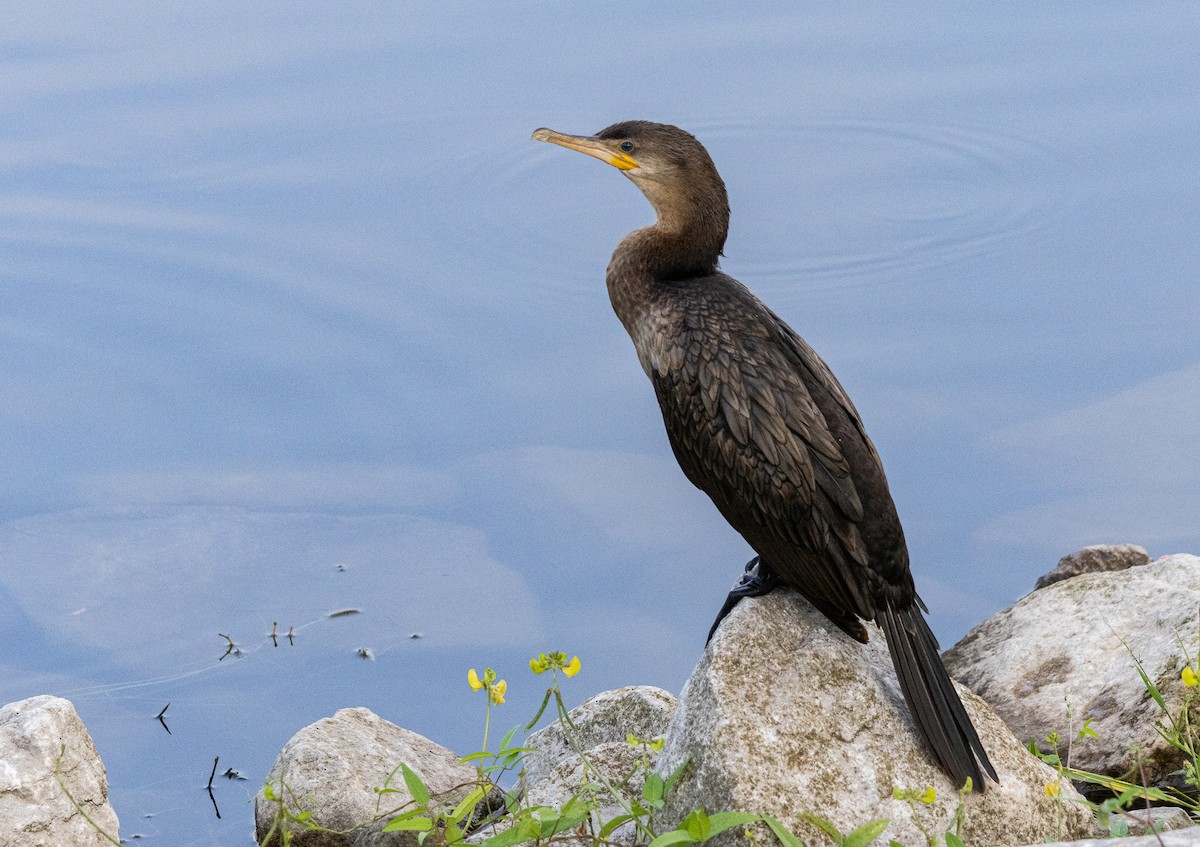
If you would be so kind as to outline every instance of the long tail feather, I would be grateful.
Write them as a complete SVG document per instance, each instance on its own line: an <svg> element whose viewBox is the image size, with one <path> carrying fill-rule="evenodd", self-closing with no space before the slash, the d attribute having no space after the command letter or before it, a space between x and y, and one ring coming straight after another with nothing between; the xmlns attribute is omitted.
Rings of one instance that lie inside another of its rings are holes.
<svg viewBox="0 0 1200 847"><path fill-rule="evenodd" d="M999 783L997 774L940 658L936 640L917 606L898 611L888 604L876 616L883 630L904 697L919 729L939 765L961 787L969 776L976 791L986 791L983 772Z"/></svg>

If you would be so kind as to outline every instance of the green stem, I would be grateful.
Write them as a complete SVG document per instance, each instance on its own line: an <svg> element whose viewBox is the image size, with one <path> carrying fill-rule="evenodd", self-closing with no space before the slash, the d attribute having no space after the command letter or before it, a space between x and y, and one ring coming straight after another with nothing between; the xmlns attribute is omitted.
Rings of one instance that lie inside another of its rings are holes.
<svg viewBox="0 0 1200 847"><path fill-rule="evenodd" d="M485 718L485 724L482 751L487 753L488 747L488 739L490 724L490 716L492 703L490 687L485 687L485 691L487 696L487 702Z"/></svg>
<svg viewBox="0 0 1200 847"><path fill-rule="evenodd" d="M630 803L589 760L575 737L575 729L561 696L556 673L554 681L554 694L559 718L564 730L564 736L571 748L584 764L586 771L591 773L614 799L625 813L633 820L636 830L649 840L654 840L655 834L634 812Z"/></svg>

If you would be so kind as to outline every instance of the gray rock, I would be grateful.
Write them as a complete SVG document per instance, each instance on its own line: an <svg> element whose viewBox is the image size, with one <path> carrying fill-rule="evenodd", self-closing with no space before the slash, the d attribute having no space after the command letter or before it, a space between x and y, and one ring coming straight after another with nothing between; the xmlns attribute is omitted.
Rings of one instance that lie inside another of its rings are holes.
<svg viewBox="0 0 1200 847"><path fill-rule="evenodd" d="M926 751L900 692L882 634L875 630L867 646L850 639L792 590L778 590L767 596L743 601L726 620L687 683L669 729L657 772L666 775L688 757L692 760L665 810L664 823L676 822L699 804L710 812L730 810L768 814L788 825L805 843L820 844L828 840L801 817L807 814L825 817L845 833L879 817L890 821L879 843L892 839L910 845L927 843L909 804L893 798L893 789L937 789L936 802L920 808L918 820L938 837L951 826L960 796ZM983 701L960 686L960 694L1002 781L966 798L962 837L967 844L1020 845L1051 835L1078 837L1092 834L1091 814L1071 801L1079 796L1066 784L1058 801L1045 795L1045 785L1056 782L1056 774L1030 754ZM717 837L722 846L741 839L736 828Z"/></svg>
<svg viewBox="0 0 1200 847"><path fill-rule="evenodd" d="M1133 657L1137 656L1174 715L1181 709L1185 690L1180 678L1185 654L1197 655L1197 610L1200 605L1200 557L1180 554L1163 558L1151 564L1122 571L1085 574L1036 591L974 628L943 657L952 674L981 695L1006 720L1019 739L1041 741L1053 730L1071 744L1071 765L1114 777L1137 768L1140 763L1150 784L1168 783L1168 774L1182 766L1182 755L1161 738L1154 724L1164 716L1145 689ZM1075 739L1080 726L1087 717L1099 738Z"/></svg>
<svg viewBox="0 0 1200 847"><path fill-rule="evenodd" d="M1044 588L1054 583L1086 573L1116 571L1148 564L1151 560L1146 548L1131 544L1121 545L1100 545L1088 546L1061 558L1053 570L1038 578L1035 589Z"/></svg>
<svg viewBox="0 0 1200 847"><path fill-rule="evenodd" d="M664 735L676 705L676 698L664 690L650 686L630 686L596 695L569 712L569 716L577 731L577 743L595 770L613 785L620 785L634 772L644 756L652 768L660 753L628 744L628 733L649 741ZM556 721L528 737L524 745L536 750L526 755L524 804L560 807L579 791L585 781L595 781L595 775L585 775L584 763L569 744L560 724ZM606 791L597 796L601 805L595 819L599 822L609 820L621 813L621 808ZM643 778L638 774L626 784L625 790L633 796L640 796ZM633 834L628 826L614 835L614 840L630 840Z"/></svg>
<svg viewBox="0 0 1200 847"><path fill-rule="evenodd" d="M1170 806L1171 807L1153 807L1149 809L1137 809L1124 813L1112 815L1110 819L1118 820L1125 824L1128 835L1135 836L1150 834L1154 831L1165 832L1196 826L1196 822L1183 808ZM1098 831L1099 836L1108 838L1110 834L1106 831Z"/></svg>
<svg viewBox="0 0 1200 847"><path fill-rule="evenodd" d="M461 764L457 755L426 738L388 722L364 708L349 708L301 729L285 746L266 780L277 794L284 796L292 812L308 811L323 830L309 830L293 824L290 829L295 847L349 847L377 821L387 819L412 802L398 768L403 762L421 777L436 798L445 803L455 803L475 788L477 775L474 767ZM279 812L279 803L268 801L261 790L255 798L256 836L260 843L279 843L275 837L265 841ZM415 832L380 833L377 825L365 845L416 845ZM388 786L398 793L376 794L395 770Z"/></svg>
<svg viewBox="0 0 1200 847"><path fill-rule="evenodd" d="M1200 827L1194 827L1167 832L1157 835L1149 835L1138 837L1125 837L1110 839L1086 839L1060 843L1064 846L1068 844L1072 847L1200 847ZM1055 842L1048 844L1036 843L1028 847L1055 847L1061 842Z"/></svg>
<svg viewBox="0 0 1200 847"><path fill-rule="evenodd" d="M569 716L577 731L577 742L585 752L609 744L619 744L636 753L626 740L627 733L646 739L652 739L663 736L676 706L676 698L664 690L650 686L629 686L595 695L571 711ZM579 758L568 744L560 723L555 721L526 738L525 745L536 749L525 757L526 785L531 789L549 778L550 774L565 763L573 767Z"/></svg>
<svg viewBox="0 0 1200 847"><path fill-rule="evenodd" d="M44 694L0 707L0 845L27 847L88 847L111 844L102 833L118 838L118 818L108 800L106 772L88 732L70 701ZM72 796L83 812L70 801ZM56 769L63 784L56 780Z"/></svg>

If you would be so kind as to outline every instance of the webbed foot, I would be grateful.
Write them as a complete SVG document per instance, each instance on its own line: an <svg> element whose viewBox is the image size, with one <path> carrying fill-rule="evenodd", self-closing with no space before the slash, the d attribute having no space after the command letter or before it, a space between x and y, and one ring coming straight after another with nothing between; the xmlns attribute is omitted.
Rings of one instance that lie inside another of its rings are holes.
<svg viewBox="0 0 1200 847"><path fill-rule="evenodd" d="M760 557L756 556L746 564L744 571L733 585L710 630L706 642L706 647L721 623L742 598L764 596L780 585L779 580L766 564L762 563Z"/></svg>

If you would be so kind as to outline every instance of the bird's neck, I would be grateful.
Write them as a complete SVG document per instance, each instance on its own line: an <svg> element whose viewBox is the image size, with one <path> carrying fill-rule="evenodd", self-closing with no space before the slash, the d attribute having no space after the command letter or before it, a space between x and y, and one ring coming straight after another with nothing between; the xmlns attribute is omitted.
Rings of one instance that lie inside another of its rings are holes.
<svg viewBox="0 0 1200 847"><path fill-rule="evenodd" d="M607 284L611 301L618 315L626 325L653 300L656 290L666 284L709 276L716 271L726 232L727 221L698 221L694 218L683 221L661 216L656 224L631 232L619 243L608 266Z"/></svg>

